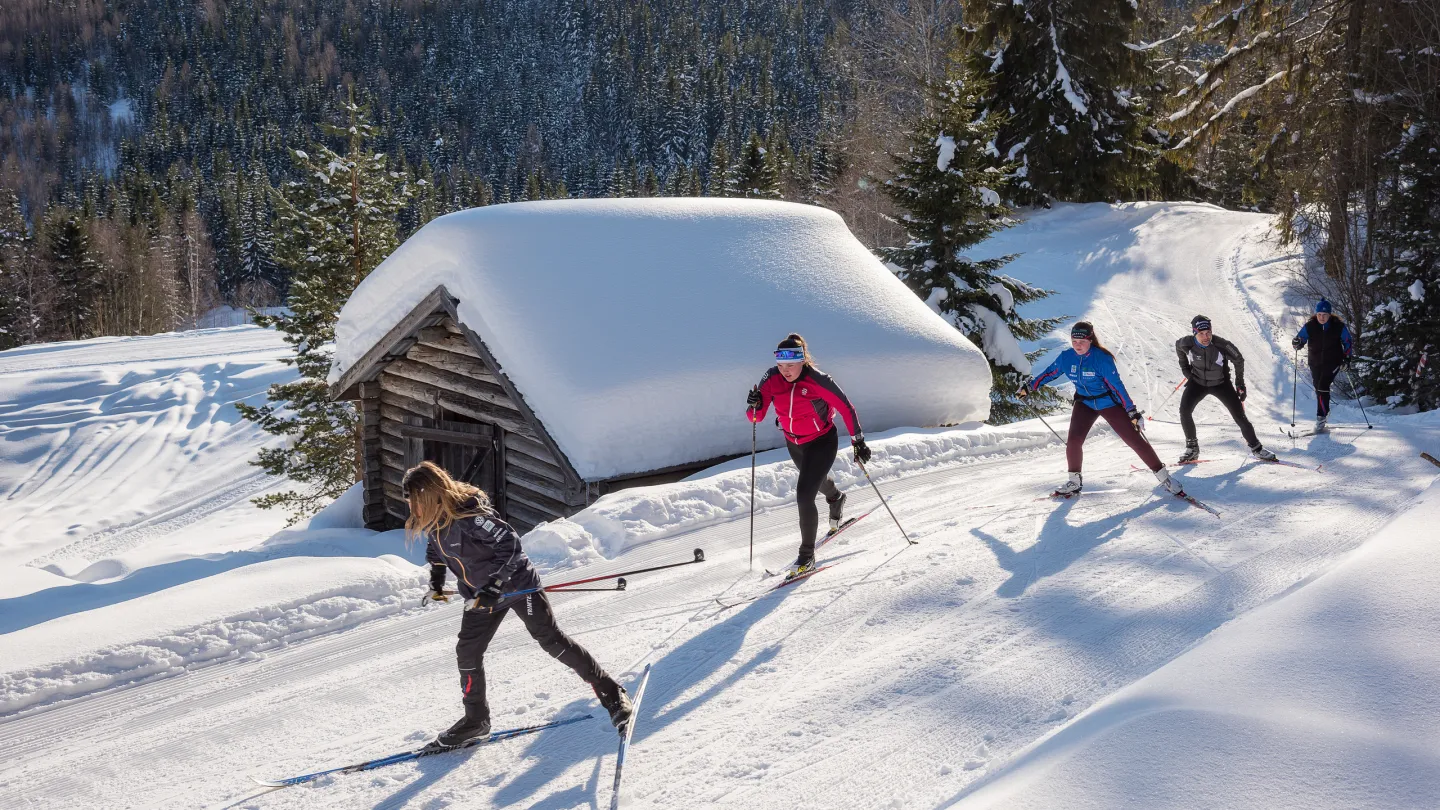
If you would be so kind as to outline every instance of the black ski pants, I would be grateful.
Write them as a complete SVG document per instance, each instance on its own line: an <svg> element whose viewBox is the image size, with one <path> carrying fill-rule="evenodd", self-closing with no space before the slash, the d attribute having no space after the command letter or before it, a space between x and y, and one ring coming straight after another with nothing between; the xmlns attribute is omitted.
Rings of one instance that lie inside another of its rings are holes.
<svg viewBox="0 0 1440 810"><path fill-rule="evenodd" d="M506 613L513 610L523 621L527 630L544 651L570 668L598 692L611 690L615 683L590 653L564 633L558 626L547 596L543 591L517 598L493 612L464 610L456 651L466 716L489 720L490 714L487 700L483 658Z"/></svg>
<svg viewBox="0 0 1440 810"><path fill-rule="evenodd" d="M1331 403L1331 388L1342 366L1338 365L1330 368L1311 367L1312 380L1317 396L1317 419L1328 419Z"/></svg>
<svg viewBox="0 0 1440 810"><path fill-rule="evenodd" d="M1206 386L1188 381L1182 394L1179 408L1181 425L1188 445L1198 444L1193 412L1199 403L1209 396L1214 396L1226 407L1232 418L1239 427L1248 446L1252 448L1260 444L1252 424L1248 419L1238 395L1233 385L1228 379L1218 385Z"/></svg>
<svg viewBox="0 0 1440 810"><path fill-rule="evenodd" d="M813 556L817 537L819 520L816 496L823 492L827 503L833 508L838 505L842 495L828 474L838 454L838 431L833 425L828 432L818 438L804 444L787 443L787 449L799 472L797 494L802 540L799 556Z"/></svg>

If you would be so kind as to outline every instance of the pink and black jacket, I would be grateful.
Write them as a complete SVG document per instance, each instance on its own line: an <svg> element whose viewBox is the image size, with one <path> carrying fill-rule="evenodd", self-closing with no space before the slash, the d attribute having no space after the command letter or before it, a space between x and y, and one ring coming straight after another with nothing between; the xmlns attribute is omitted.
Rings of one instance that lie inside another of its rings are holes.
<svg viewBox="0 0 1440 810"><path fill-rule="evenodd" d="M760 380L761 405L756 409L747 409L747 417L756 424L764 418L771 403L775 404L777 425L790 443L799 445L808 443L824 435L833 428L832 412L838 412L844 420L852 437L862 436L862 432L858 416L848 398L834 381L827 375L807 365L794 383L787 382L776 367L771 367Z"/></svg>

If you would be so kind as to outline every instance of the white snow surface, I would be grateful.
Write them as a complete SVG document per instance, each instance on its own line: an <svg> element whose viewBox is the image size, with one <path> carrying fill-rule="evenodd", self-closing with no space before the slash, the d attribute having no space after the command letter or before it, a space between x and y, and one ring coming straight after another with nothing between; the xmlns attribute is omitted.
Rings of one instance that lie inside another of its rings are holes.
<svg viewBox="0 0 1440 810"><path fill-rule="evenodd" d="M750 451L742 396L773 363L773 346L792 331L805 336L821 367L845 389L870 433L901 426L937 426L984 419L988 415L990 375L982 353L924 305L850 233L838 215L821 208L790 203L732 199L658 198L527 202L470 209L433 220L409 239L361 284L340 313L332 383L438 284L458 298L460 319L479 335L583 479L594 480ZM780 433L765 431L766 446L778 446Z"/></svg>
<svg viewBox="0 0 1440 810"><path fill-rule="evenodd" d="M1277 430L1290 419L1290 336L1309 310L1284 284L1298 257L1273 243L1267 217L1190 204L1056 206L995 237L976 256L1024 252L1006 272L1059 292L1055 298L1022 306L1022 314L1088 316L1116 355L1131 393L1154 418L1147 433L1164 458L1180 453L1173 343L1199 311L1246 354L1250 417L1271 449L1308 469L1253 464L1220 405L1206 401L1197 412L1204 464L1177 470L1189 491L1222 511L1218 519L1159 493L1125 446L1098 428L1085 446L1086 495L1060 504L1044 498L1066 470L1060 443L1039 423L872 433L871 477L916 545L908 545L845 449L832 469L852 515L870 514L823 552L832 568L772 596L726 611L713 598L758 592L762 571L795 557L794 471L781 450L759 455L752 569L748 456L668 486L620 492L524 538L547 583L681 561L703 547L706 563L631 577L626 592L552 594L560 625L628 685L647 663L655 665L624 777L630 807L1000 807L1435 807L1437 640L1430 609L1440 595L1433 541L1437 469L1417 456L1440 445L1440 416L1372 413L1368 431L1352 401L1336 400L1332 434L1291 441ZM0 535L6 590L0 597L0 699L25 708L0 710L0 806L308 808L591 807L609 804L615 734L599 719L486 748L270 792L249 781L335 766L418 746L459 716L454 650L458 606L418 607L424 573L398 533L357 530L353 490L307 526L285 533L246 503L164 501L164 520L137 524L118 553L96 545L76 562L105 575L88 582L22 564L52 547L11 531ZM590 689L541 651L514 617L504 622L485 660L495 725L502 729L599 710ZM145 468L114 466L114 479L95 461L96 502L62 501L107 526L106 510L143 518L151 491ZM35 525L61 467L31 468L7 455L23 445L0 442L0 457L31 479L0 504ZM164 335L111 358L127 373L181 364L185 341ZM146 436L137 429L130 444L76 443L69 452L115 463ZM42 387L73 371L61 363L27 378ZM50 580L12 592L10 575L27 571ZM1313 396L1300 388L1300 417L1314 412ZM188 462L201 470L222 456L198 454ZM56 729L84 729L83 747ZM1041 346L1059 349L1063 326ZM228 357L235 339L208 348ZM1063 433L1064 413L1046 419Z"/></svg>
<svg viewBox="0 0 1440 810"><path fill-rule="evenodd" d="M1440 808L1440 625L1433 619L1440 554L1433 531L1440 519L1440 482L1435 483L1406 511L1332 571L1223 628L1171 663L1102 701L1019 756L955 810L1065 808L1079 810L1251 808Z"/></svg>

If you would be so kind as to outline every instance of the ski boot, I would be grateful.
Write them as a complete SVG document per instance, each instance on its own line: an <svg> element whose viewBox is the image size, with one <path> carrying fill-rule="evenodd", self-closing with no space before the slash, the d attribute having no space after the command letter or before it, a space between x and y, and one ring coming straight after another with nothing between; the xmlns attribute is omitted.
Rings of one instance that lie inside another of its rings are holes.
<svg viewBox="0 0 1440 810"><path fill-rule="evenodd" d="M1082 475L1078 472L1069 472L1067 482L1058 487L1052 494L1056 496L1073 497L1081 493L1082 487Z"/></svg>
<svg viewBox="0 0 1440 810"><path fill-rule="evenodd" d="M1271 462L1277 461L1277 456L1272 452L1263 447L1260 443L1250 447L1251 455L1260 461Z"/></svg>
<svg viewBox="0 0 1440 810"><path fill-rule="evenodd" d="M790 579L803 574L814 566L815 562L814 551L807 552L802 550L795 561L792 565L786 579Z"/></svg>
<svg viewBox="0 0 1440 810"><path fill-rule="evenodd" d="M1322 417L1317 419L1314 426L1314 433L1324 433L1328 432L1327 419Z"/></svg>
<svg viewBox="0 0 1440 810"><path fill-rule="evenodd" d="M607 683L594 686L594 690L602 705L609 714L612 724L616 729L620 729L629 722L634 712L634 704L623 687L612 679L608 679Z"/></svg>
<svg viewBox="0 0 1440 810"><path fill-rule="evenodd" d="M1192 443L1187 443L1184 453L1179 458L1176 463L1179 464L1186 464L1198 460L1200 453L1198 442Z"/></svg>
<svg viewBox="0 0 1440 810"><path fill-rule="evenodd" d="M488 735L491 729L490 719L471 714L468 710L464 717L438 736L434 743L440 747L454 747L473 739Z"/></svg>
<svg viewBox="0 0 1440 810"><path fill-rule="evenodd" d="M1183 485L1176 479L1172 477L1164 467L1153 472L1158 482L1168 492L1174 495L1180 496L1184 495Z"/></svg>
<svg viewBox="0 0 1440 810"><path fill-rule="evenodd" d="M841 492L840 498L832 502L827 501L829 510L829 532L834 532L841 526L843 515L843 509L847 495Z"/></svg>

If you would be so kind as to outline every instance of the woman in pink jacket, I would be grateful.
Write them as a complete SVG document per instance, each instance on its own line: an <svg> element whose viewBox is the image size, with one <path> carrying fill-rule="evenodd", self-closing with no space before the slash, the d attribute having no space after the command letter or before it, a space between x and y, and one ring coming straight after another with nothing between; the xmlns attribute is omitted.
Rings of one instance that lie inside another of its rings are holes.
<svg viewBox="0 0 1440 810"><path fill-rule="evenodd" d="M833 380L814 366L805 341L800 335L791 333L775 350L776 365L765 372L759 384L749 391L747 415L752 422L761 422L773 402L776 412L776 423L786 438L787 450L800 471L797 493L802 541L793 573L800 574L813 565L818 523L817 494L824 493L829 509L829 523L832 531L840 525L845 498L828 474L838 452L838 432L831 416L838 411L847 426L857 462L863 465L870 458L858 417L848 398Z"/></svg>

